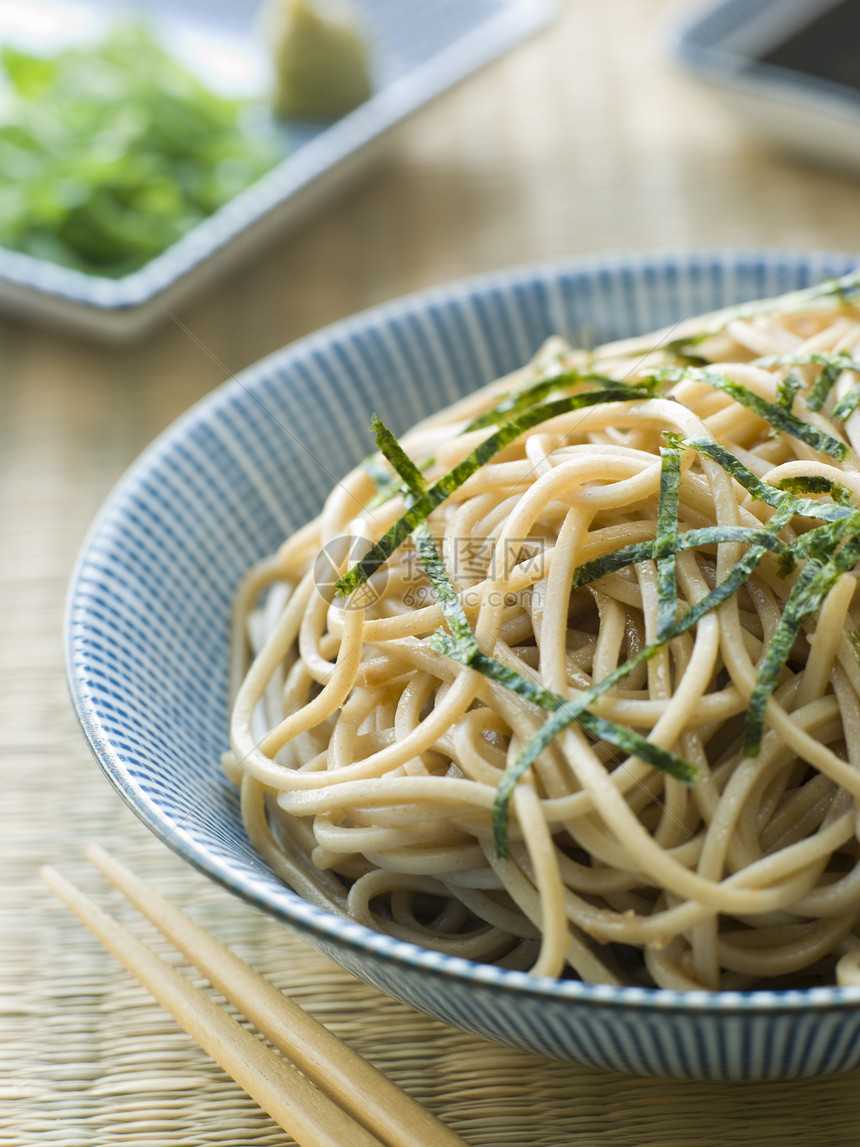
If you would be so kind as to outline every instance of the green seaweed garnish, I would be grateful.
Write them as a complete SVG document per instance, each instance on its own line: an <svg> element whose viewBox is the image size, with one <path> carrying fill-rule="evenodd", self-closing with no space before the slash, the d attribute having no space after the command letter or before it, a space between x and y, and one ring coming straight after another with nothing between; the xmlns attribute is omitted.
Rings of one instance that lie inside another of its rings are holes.
<svg viewBox="0 0 860 1147"><path fill-rule="evenodd" d="M425 521L418 523L413 533L413 538L422 566L440 604L454 640L465 643L469 649L478 650L478 645L456 592L450 580L429 527ZM428 483L416 465L403 449L393 434L374 413L372 417L372 429L375 434L377 447L392 466L410 495L410 501L426 492Z"/></svg>
<svg viewBox="0 0 860 1147"><path fill-rule="evenodd" d="M760 749L767 706L805 620L819 610L839 578L860 561L860 514L848 489L820 475L795 476L772 486L758 477L728 450L712 440L667 433L660 454L660 485L655 539L626 546L576 568L573 589L643 560L657 562L657 639L574 698L566 699L481 651L426 521L431 513L483 465L527 430L555 416L601 403L650 398L658 381L694 377L722 391L767 421L775 432L789 433L819 452L841 460L850 452L845 443L792 414L792 407L803 382L793 373L779 383L775 404L708 366L664 367L650 372L642 385L627 386L586 371L568 371L503 396L498 405L470 423L466 431L498 426L469 456L431 486L378 417L373 416L378 448L397 472L400 489L408 493L406 512L362 560L337 582L340 595L359 587L412 533L427 578L441 607L448 631L440 630L427 639L429 646L545 710L551 715L518 756L503 770L493 807L493 831L497 852L506 856L510 799L520 778L568 725L577 721L588 734L641 759L688 785L697 778L692 764L650 742L639 733L596 716L589 707L626 676L731 598L770 551L778 555L780 573L787 574L804 561L772 638L765 650L748 706L744 732L744 752L753 757ZM721 466L752 497L775 510L769 522L760 528L716 526L678 532L681 450L692 449ZM684 549L740 542L748 548L718 585L678 617L676 554ZM814 354L760 358L758 365L818 365L822 368L808 396L807 407L820 410L842 370L860 371L860 365L846 355ZM818 522L788 544L778 535L794 516ZM556 391L586 382L597 383L600 389L545 401ZM860 404L860 385L834 409L834 418ZM854 277L827 290L856 293L859 281ZM852 633L848 636L860 664L860 636ZM814 495L829 495L830 501L818 501Z"/></svg>
<svg viewBox="0 0 860 1147"><path fill-rule="evenodd" d="M851 388L833 409L831 417L844 422L848 418L860 404L860 384Z"/></svg>
<svg viewBox="0 0 860 1147"><path fill-rule="evenodd" d="M822 475L803 475L783 479L778 483L777 488L792 494L819 493L829 494L834 486L830 479Z"/></svg>
<svg viewBox="0 0 860 1147"><path fill-rule="evenodd" d="M803 382L799 377L792 373L787 376L777 384L776 399L777 404L790 413L792 411L795 397L798 392L803 388Z"/></svg>
<svg viewBox="0 0 860 1147"><path fill-rule="evenodd" d="M846 517L852 511L841 505L830 505L795 496L766 483L746 467L729 451L711 439L697 438L686 440L686 446L710 458L716 462L748 492L752 498L775 508L791 505L796 515L832 521Z"/></svg>
<svg viewBox="0 0 860 1147"><path fill-rule="evenodd" d="M620 385L617 381L598 373L574 368L550 377L540 378L532 383L506 394L496 406L471 421L461 433L466 433L505 421L521 414L548 398L554 392L589 382L613 391ZM653 394L660 381L656 379L646 379L636 387L649 390Z"/></svg>
<svg viewBox="0 0 860 1147"><path fill-rule="evenodd" d="M439 631L427 640L431 648L470 668L545 710L556 714L565 709L569 714L562 727L576 722L589 734L639 758L687 785L694 783L699 775L694 766L679 756L654 744L632 730L591 713L581 699L567 700L480 651L469 652L465 643ZM494 841L498 855L507 856L507 832L510 800L516 785L543 749L551 743L556 733L543 740L539 750L525 760L525 756L532 744L504 770L498 786L493 808ZM550 722L546 722L536 737L540 737ZM588 705L600 694L596 693Z"/></svg>
<svg viewBox="0 0 860 1147"><path fill-rule="evenodd" d="M547 710L557 710L565 704L565 699L503 664L494 658L482 653L428 527L425 521L416 528L414 538L423 568L441 607L450 632L438 631L428 641L431 647ZM576 719L583 728L593 736L636 756L688 784L693 782L697 775L695 768L681 758L651 743L637 733L583 710ZM379 450L391 464L413 496L419 495L426 490L426 480L388 428L374 414L372 424ZM509 790L501 783L494 806L493 822L496 845L500 855L507 855L507 825ZM501 828L500 817L504 818L504 832Z"/></svg>
<svg viewBox="0 0 860 1147"><path fill-rule="evenodd" d="M715 315L712 322L697 331L668 340L661 344L661 349L674 354L689 354L689 349L723 332L732 322L745 320L764 314L788 314L830 305L835 296L844 306L853 303L860 292L860 271L853 271L837 278L829 278L812 286L785 293L781 296L756 300L726 308Z"/></svg>
<svg viewBox="0 0 860 1147"><path fill-rule="evenodd" d="M824 523L802 534L792 543L784 546L780 554L780 572L787 575L803 557L806 563L792 590L758 672L746 718L744 739L746 755L756 755L760 747L766 707L804 620L819 609L838 578L860 561L860 512L845 504L848 491L821 475L801 476L785 480L775 488L759 479L728 451L707 439L688 440L686 444L717 461L756 498L776 508L770 527L778 517L787 521L795 515L817 519ZM837 504L821 503L799 495L807 493L833 493L835 486Z"/></svg>
<svg viewBox="0 0 860 1147"><path fill-rule="evenodd" d="M683 532L676 537L673 548L675 554L686 550L723 543L738 542L748 545L762 545L780 555L787 545L767 528L756 529L736 526L710 526ZM656 559L658 555L656 539L628 545L585 563L575 569L572 585L574 589L587 585L608 574L643 561Z"/></svg>
<svg viewBox="0 0 860 1147"><path fill-rule="evenodd" d="M833 387L844 369L855 369L849 360L840 363L826 362L818 375L807 396L806 403L809 410L818 411L822 409Z"/></svg>
<svg viewBox="0 0 860 1147"><path fill-rule="evenodd" d="M692 368L662 367L653 372L659 378L677 381L683 378L694 378L728 394L737 402L768 422L774 430L786 433L804 442L815 450L840 460L848 456L849 448L846 444L791 413L784 405L767 401L748 388L723 374L707 368Z"/></svg>
<svg viewBox="0 0 860 1147"><path fill-rule="evenodd" d="M810 554L789 596L758 671L754 688L749 700L744 733L744 750L746 755L753 757L760 751L766 708L804 620L819 610L838 579L860 561L860 512L849 520L838 524L845 542L827 559L815 552Z"/></svg>
<svg viewBox="0 0 860 1147"><path fill-rule="evenodd" d="M831 484L830 496L834 502L840 506L848 508L853 511L858 507L854 496L847 487L833 481Z"/></svg>
<svg viewBox="0 0 860 1147"><path fill-rule="evenodd" d="M643 648L599 682L584 691L575 699L567 701L550 716L512 765L508 766L503 777L504 793L509 794L516 782L533 763L544 749L567 727L578 718L581 712L641 664L649 661L670 641L691 629L701 618L727 601L747 580L768 551L768 546L757 545L750 548L735 565L729 575L698 602L688 608L663 635L661 639ZM768 528L776 534L783 528L791 517L790 508L782 507L773 516Z"/></svg>
<svg viewBox="0 0 860 1147"><path fill-rule="evenodd" d="M678 536L678 510L680 479L680 449L676 446L671 445L660 449L661 471L658 505L657 535L655 545L655 555L657 559L657 584L658 598L657 621L657 636L660 640L664 633L669 631L676 618L677 610L676 551Z"/></svg>
<svg viewBox="0 0 860 1147"><path fill-rule="evenodd" d="M651 397L649 388L629 387L619 383L612 390L592 391L566 397L533 407L501 426L455 467L415 498L398 521L369 549L368 553L335 583L335 594L345 597L360 586L380 567L429 515L489 460L528 430L557 416L604 403L631 401Z"/></svg>
<svg viewBox="0 0 860 1147"><path fill-rule="evenodd" d="M392 466L400 479L413 494L420 494L426 491L427 485L423 475L418 467L403 449L393 433L385 425L377 415L373 414L371 420L371 428L375 435L376 443L379 450Z"/></svg>
<svg viewBox="0 0 860 1147"><path fill-rule="evenodd" d="M806 401L807 408L814 411L822 409L840 374L846 370L860 373L860 363L844 352L799 352L766 356L755 360L752 364L766 369L789 365L817 365L822 368L809 391ZM789 379L796 376L788 375Z"/></svg>
<svg viewBox="0 0 860 1147"><path fill-rule="evenodd" d="M828 559L838 545L842 543L852 530L857 528L860 523L860 516L855 512L842 519L815 527L802 534L783 550L779 558L779 570L784 575L793 571L801 559L813 557L820 561Z"/></svg>

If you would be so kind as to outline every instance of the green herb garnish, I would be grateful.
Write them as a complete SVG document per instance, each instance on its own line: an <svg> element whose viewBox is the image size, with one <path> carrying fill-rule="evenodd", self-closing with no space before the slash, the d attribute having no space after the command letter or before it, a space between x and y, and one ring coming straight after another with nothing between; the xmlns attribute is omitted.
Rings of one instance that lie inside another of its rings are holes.
<svg viewBox="0 0 860 1147"><path fill-rule="evenodd" d="M744 749L747 756L756 756L760 750L766 707L805 619L819 610L838 579L860 561L860 512L845 521L827 526L836 543L845 542L827 559L814 552L810 554L790 594L757 674L756 683L749 701L744 734Z"/></svg>
<svg viewBox="0 0 860 1147"><path fill-rule="evenodd" d="M844 352L831 353L823 352L804 352L766 356L755 360L752 364L766 369L788 365L818 365L822 368L813 384L807 397L806 404L810 410L817 411L822 408L841 373L847 370L860 374L860 363ZM789 375L785 383L795 376Z"/></svg>
<svg viewBox="0 0 860 1147"><path fill-rule="evenodd" d="M461 433L466 433L491 425L496 425L526 412L558 391L568 389L576 385L588 383L597 385L609 390L615 390L622 384L604 375L587 370L571 369L548 378L543 378L509 393L494 407L470 422ZM647 378L637 385L637 389L655 391L659 380Z"/></svg>
<svg viewBox="0 0 860 1147"><path fill-rule="evenodd" d="M712 526L683 532L676 537L672 548L675 554L690 549L730 542L738 542L748 545L762 545L780 555L785 548L785 543L766 528L756 529L746 527ZM656 539L628 545L585 563L575 570L572 583L574 589L584 586L608 574L643 561L656 559L658 555Z"/></svg>
<svg viewBox="0 0 860 1147"><path fill-rule="evenodd" d="M819 609L840 576L860 561L860 514L848 490L821 475L799 476L770 486L714 440L667 434L660 455L661 474L655 539L626 546L580 566L574 573L573 589L644 559L657 561L657 639L575 698L565 699L481 651L428 527L427 517L485 463L527 430L556 416L599 403L649 398L657 381L694 377L720 390L770 423L774 430L788 433L820 452L841 459L849 453L847 445L792 414L792 405L802 382L792 374L780 384L776 404L710 368L663 368L650 372L646 385L631 387L577 370L541 380L507 396L494 408L469 424L467 430L499 425L468 457L431 486L378 417L373 417L378 447L393 467L408 495L406 512L364 558L336 583L339 594L349 593L370 576L411 533L448 627L430 636L428 645L551 713L539 731L502 774L493 808L494 837L498 853L506 855L510 798L519 780L561 731L576 721L591 735L645 761L687 784L697 776L693 766L638 734L589 712L596 700L711 611L719 608L745 583L768 552L778 554L781 574L790 573L802 559L806 563L791 590L781 619L764 654L749 703L744 736L746 754L759 752L767 705L805 619ZM776 511L762 528L720 526L677 532L682 449L692 449L717 463L754 498ZM684 549L739 541L749 547L722 582L679 616L675 555ZM778 356L758 362L774 365L816 364L822 368L807 405L823 404L842 369L860 369L848 356ZM788 544L778 534L795 515L819 522ZM557 390L587 381L599 383L601 390L544 401ZM830 495L830 502L819 501L809 495Z"/></svg>
<svg viewBox="0 0 860 1147"><path fill-rule="evenodd" d="M852 271L838 278L830 278L806 288L799 289L774 298L760 299L726 308L714 315L711 322L699 330L662 343L661 348L670 353L685 355L689 349L723 332L732 322L744 320L765 314L788 314L830 305L835 297L846 306L853 303L860 292L860 271ZM642 349L654 349L643 342Z"/></svg>
<svg viewBox="0 0 860 1147"><path fill-rule="evenodd" d="M680 479L680 449L676 446L661 447L661 473L658 506L657 536L655 546L655 554L657 558L657 587L658 593L657 634L658 640L671 629L677 614L676 553L678 538L678 510Z"/></svg>
<svg viewBox="0 0 860 1147"><path fill-rule="evenodd" d="M846 444L794 415L782 404L774 404L762 398L748 388L726 376L708 368L692 368L664 367L652 372L659 378L677 381L683 378L694 378L730 395L734 400L768 422L774 430L784 432L797 438L819 452L841 460L848 456L849 448Z"/></svg>
<svg viewBox="0 0 860 1147"><path fill-rule="evenodd" d="M427 641L433 649L459 662L548 711L559 710L565 703L565 699L491 657L482 653L428 527L425 521L415 529L414 538L422 565L442 609L451 634L439 631ZM686 783L692 783L697 775L693 765L649 742L637 733L583 710L575 720L590 734L640 758ZM426 480L390 431L375 414L371 423L378 447L414 496L426 491ZM512 782L507 769L502 778L494 804L493 819L495 844L500 855L507 855L507 827L509 798L521 773Z"/></svg>
<svg viewBox="0 0 860 1147"><path fill-rule="evenodd" d="M562 398L533 407L501 426L455 467L415 499L398 521L373 545L365 556L334 584L337 596L347 596L367 580L434 510L495 455L531 428L562 414L605 403L628 401L651 397L649 388L629 387L619 383L612 390L594 391Z"/></svg>

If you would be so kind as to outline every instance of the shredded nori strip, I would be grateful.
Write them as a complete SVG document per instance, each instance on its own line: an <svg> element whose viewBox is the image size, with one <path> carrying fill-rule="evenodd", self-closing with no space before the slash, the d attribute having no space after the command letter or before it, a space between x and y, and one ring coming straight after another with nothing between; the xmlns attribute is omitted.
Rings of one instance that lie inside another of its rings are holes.
<svg viewBox="0 0 860 1147"><path fill-rule="evenodd" d="M654 744L632 730L596 715L544 687L482 652L468 653L463 643L438 630L427 640L431 648L455 660L549 712L556 713L573 704L577 711L564 724L563 728L575 721L589 734L614 746L629 755L635 756L689 786L699 777L694 766L677 755ZM494 841L498 855L507 856L507 831L510 800L515 786L540 753L536 754L521 768L522 755L504 770L498 786L493 808ZM546 748L553 738L549 737L542 747Z"/></svg>
<svg viewBox="0 0 860 1147"><path fill-rule="evenodd" d="M495 425L521 414L544 400L557 391L570 388L578 384L591 383L609 389L615 389L620 385L617 381L598 373L574 368L551 377L545 377L519 389L508 393L499 404L470 422L461 433L466 433L491 425ZM649 379L637 385L647 388L652 392L658 388L659 380Z"/></svg>
<svg viewBox="0 0 860 1147"><path fill-rule="evenodd" d="M802 475L783 479L779 482L777 488L792 494L817 493L824 493L829 494L832 490L833 484L830 479L822 475Z"/></svg>
<svg viewBox="0 0 860 1147"><path fill-rule="evenodd" d="M784 405L772 403L762 398L747 387L724 375L708 368L689 368L663 367L654 372L658 377L675 381L685 378L696 379L728 394L737 402L768 422L774 430L783 432L799 439L817 451L842 461L850 453L848 445L791 413Z"/></svg>
<svg viewBox="0 0 860 1147"><path fill-rule="evenodd" d="M712 526L687 531L677 536L672 547L674 553L724 542L739 542L749 545L763 545L777 554L781 554L787 545L765 527L758 529L730 526ZM657 555L657 544L655 540L630 544L585 563L574 571L572 586L575 590L608 574L643 561L656 559Z"/></svg>
<svg viewBox="0 0 860 1147"><path fill-rule="evenodd" d="M724 331L732 322L755 317L762 314L785 314L797 312L808 308L814 309L816 304L826 305L834 296L845 305L852 303L860 290L860 271L852 271L841 277L832 279L773 298L761 299L727 308L715 316L711 324L694 333L665 342L661 348L671 353L681 353Z"/></svg>
<svg viewBox="0 0 860 1147"><path fill-rule="evenodd" d="M716 462L756 500L776 508L792 505L794 514L807 517L833 521L846 517L851 512L847 507L817 502L811 499L796 497L765 482L746 467L729 451L711 439L698 438L685 440L685 446L709 457Z"/></svg>
<svg viewBox="0 0 860 1147"><path fill-rule="evenodd" d="M844 519L834 522L829 522L814 528L802 534L790 545L786 546L779 559L780 573L787 574L794 570L800 559L811 557L824 561L832 555L835 549L854 530L860 529L860 514L855 512Z"/></svg>
<svg viewBox="0 0 860 1147"><path fill-rule="evenodd" d="M698 602L688 608L661 640L644 647L605 678L555 710L515 761L507 767L500 784L496 804L504 809L499 814L500 820L507 816L507 801L516 783L547 746L593 702L630 673L639 665L652 659L665 644L691 629L701 618L727 601L746 581L768 551L768 546L757 545L751 547L741 558L727 577ZM773 516L767 527L776 534L785 526L792 516L790 507L781 507Z"/></svg>
<svg viewBox="0 0 860 1147"><path fill-rule="evenodd" d="M782 573L791 570L802 557L806 559L761 664L749 703L744 734L745 753L753 757L760 749L766 707L805 619L819 609L840 576L860 562L860 515L848 490L817 474L786 480L775 487L763 482L727 450L711 440L666 435L668 446L661 449L661 476L656 539L628 546L579 567L574 574L574 588L638 561L656 559L658 575L658 639L575 698L566 700L481 652L426 522L428 515L494 455L527 430L555 416L598 403L651 398L656 379L696 377L721 390L781 431L791 434L820 452L841 460L850 452L847 445L790 413L801 381L791 374L779 384L777 403L770 403L737 382L710 369L696 366L655 370L646 385L629 387L592 373L569 371L514 392L467 427L466 431L505 422L458 465L431 487L382 422L374 416L377 444L411 494L404 514L371 551L336 584L338 594L347 594L364 582L411 533L451 633L439 631L429 639L430 646L552 713L520 755L503 772L493 809L494 838L499 855L506 855L509 803L516 784L545 748L570 724L577 720L588 733L642 759L689 785L697 776L693 766L632 731L589 713L588 707L616 683L735 594L769 550L779 553ZM677 534L681 447L692 448L714 460L752 496L776 509L771 521L761 529L713 527ZM676 553L683 549L732 541L748 543L749 549L722 582L677 618ZM807 408L820 410L842 370L860 371L860 365L846 355L772 356L757 362L763 366L814 364L823 367L807 398ZM788 545L776 536L795 514L823 521ZM860 287L856 273L826 287L797 293L809 301L829 294L856 293ZM586 381L596 382L606 389L543 402L554 391ZM845 419L860 403L860 384L835 408L832 416ZM702 332L695 340L683 339L666 347L676 353L715 332ZM830 505L800 495L831 494ZM848 634L860 663L860 635Z"/></svg>
<svg viewBox="0 0 860 1147"><path fill-rule="evenodd" d="M777 515L789 518L796 515L821 520L824 524L809 530L783 549L780 558L781 573L789 573L801 558L806 558L806 564L790 594L780 621L768 647L749 704L745 729L745 750L749 756L759 752L766 705L804 620L819 608L839 577L860 560L860 512L848 507L842 488L819 475L800 477L780 483L780 488L769 486L740 463L729 451L708 440L694 439L684 444L714 459L755 498L777 508ZM795 494L797 490L834 494L834 486L839 504L821 503Z"/></svg>
<svg viewBox="0 0 860 1147"><path fill-rule="evenodd" d="M726 601L744 583L769 549L780 554L784 572L805 556L806 565L794 588L758 675L745 726L745 748L751 754L758 751L766 706L804 619L820 607L837 578L860 558L860 513L841 506L817 502L798 493L832 493L834 484L818 475L789 479L778 488L761 481L732 454L711 440L669 438L669 445L661 449L661 486L656 537L653 542L637 543L577 569L574 587L646 556L658 560L659 638L577 698L566 701L479 651L476 640L424 519L418 521L413 531L422 562L451 632L439 632L429 639L431 646L547 709L552 715L518 758L505 769L494 804L493 824L496 847L502 854L506 848L509 802L516 783L558 734L575 720L587 731L689 783L696 772L688 763L657 748L632 731L599 719L587 711L590 704L669 641L693 626L703 615ZM677 517L681 447L693 448L715 460L753 496L777 510L766 528L712 527L677 535ZM674 567L666 562L684 547L738 540L751 546L724 581L676 620L677 590ZM377 444L417 501L428 494L427 482L384 425L374 416ZM786 546L776 535L795 514L825 521ZM833 557L833 549L846 537L850 539Z"/></svg>
<svg viewBox="0 0 860 1147"><path fill-rule="evenodd" d="M712 440L688 439L666 435L677 445L697 450L716 461L756 499L776 508L790 509L792 514L841 524L857 509L854 499L846 488L821 475L798 476L784 479L775 487L765 483L749 470L731 453ZM833 547L832 535L812 530L803 535L789 547L767 527L757 529L746 527L714 526L691 530L675 536L672 546L673 553L723 542L739 542L750 545L762 545L781 556L781 571L788 572L795 567L798 557L808 555L813 546L824 547L824 553ZM657 539L627 545L583 564L574 571L573 589L582 587L608 574L642 561L658 559L667 549L658 548ZM808 493L829 493L835 504L821 503L800 495Z"/></svg>
<svg viewBox="0 0 860 1147"><path fill-rule="evenodd" d="M339 597L350 594L370 577L434 510L495 455L531 428L557 416L600 404L631 401L651 397L649 388L629 387L619 383L611 389L587 392L558 399L532 408L500 426L449 472L415 499L400 518L369 550L365 556L335 583L335 592Z"/></svg>
<svg viewBox="0 0 860 1147"><path fill-rule="evenodd" d="M855 498L848 488L836 482L831 482L830 498L840 506L848 508L852 511L857 510L857 503Z"/></svg>
<svg viewBox="0 0 860 1147"><path fill-rule="evenodd" d="M426 523L420 524L413 535L423 567L442 609L450 630L450 635L439 631L430 640L431 647L475 670L499 684L547 710L557 710L565 703L564 699L502 664L494 658L482 653ZM698 776L694 767L674 754L652 744L639 734L583 710L576 720L592 735L644 760L689 785ZM372 422L378 448L391 464L414 496L426 490L426 481L385 424L374 414ZM494 834L502 855L506 855L506 832L500 835L496 821L498 798L494 807ZM507 822L507 801L504 806L505 827Z"/></svg>
<svg viewBox="0 0 860 1147"><path fill-rule="evenodd" d="M822 409L839 377L845 369L860 370L860 366L852 362L849 357L838 361L824 362L823 367L811 388L806 400L807 408L813 411L818 411Z"/></svg>
<svg viewBox="0 0 860 1147"><path fill-rule="evenodd" d="M784 667L804 620L819 609L839 578L855 566L860 558L860 513L851 522L839 523L847 537L843 545L826 560L814 553L809 556L789 596L758 671L754 688L749 700L744 732L744 751L747 756L754 757L760 751L766 707Z"/></svg>
<svg viewBox="0 0 860 1147"><path fill-rule="evenodd" d="M782 380L777 384L776 403L790 413L793 408L794 399L799 390L803 389L803 383L801 379L792 373Z"/></svg>
<svg viewBox="0 0 860 1147"><path fill-rule="evenodd" d="M822 409L840 374L847 370L860 374L860 363L844 352L829 353L825 352L802 352L767 356L754 360L752 365L768 368L787 365L816 365L823 367L810 389L806 402L808 409L818 411Z"/></svg>
<svg viewBox="0 0 860 1147"><path fill-rule="evenodd" d="M426 575L440 604L454 639L477 651L478 645L447 572L431 532L426 522L421 522L416 527L413 536L418 554ZM377 446L395 470L412 497L419 496L427 490L427 483L417 466L405 452L396 438L375 413L372 417L372 429L375 433Z"/></svg>
<svg viewBox="0 0 860 1147"><path fill-rule="evenodd" d="M680 449L676 446L671 445L660 449L661 469L656 543L658 607L656 638L662 639L663 634L671 629L677 614L676 550L678 538L678 509L680 482Z"/></svg>
<svg viewBox="0 0 860 1147"><path fill-rule="evenodd" d="M848 418L860 404L860 384L851 388L833 409L831 417L844 422Z"/></svg>
<svg viewBox="0 0 860 1147"><path fill-rule="evenodd" d="M371 428L374 433L378 449L389 462L405 486L414 494L423 493L427 487L426 481L418 467L403 449L395 436L385 425L377 415L373 414L371 420Z"/></svg>
<svg viewBox="0 0 860 1147"><path fill-rule="evenodd" d="M396 473L393 477L386 467L382 465L376 455L369 455L362 460L361 465L374 482L377 488L376 493L365 506L364 510L373 510L397 495L404 493L405 487L400 477ZM418 469L423 471L432 465L434 459L430 458L425 460Z"/></svg>

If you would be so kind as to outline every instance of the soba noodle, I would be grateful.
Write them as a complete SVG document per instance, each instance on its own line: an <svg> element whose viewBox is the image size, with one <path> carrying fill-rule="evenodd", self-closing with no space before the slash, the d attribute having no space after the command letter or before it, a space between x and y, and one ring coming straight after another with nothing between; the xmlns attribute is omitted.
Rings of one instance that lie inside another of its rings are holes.
<svg viewBox="0 0 860 1147"><path fill-rule="evenodd" d="M240 784L243 815L252 843L277 874L301 895L379 931L473 960L596 982L714 990L781 984L860 983L860 606L855 593L860 543L860 332L860 309L826 289L694 323L692 330L580 352L552 339L529 366L422 422L398 441L376 420L378 453L336 485L321 514L249 573L236 600L231 747L224 768Z"/></svg>

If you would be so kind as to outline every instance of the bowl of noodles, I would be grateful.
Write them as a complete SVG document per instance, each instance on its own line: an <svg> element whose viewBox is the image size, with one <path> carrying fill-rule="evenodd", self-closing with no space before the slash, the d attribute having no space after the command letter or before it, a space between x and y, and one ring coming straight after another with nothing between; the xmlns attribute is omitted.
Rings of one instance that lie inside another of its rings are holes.
<svg viewBox="0 0 860 1147"><path fill-rule="evenodd" d="M367 312L283 349L212 394L157 440L118 486L93 526L71 585L67 666L75 708L95 756L121 795L156 834L214 880L293 927L343 968L410 1006L486 1038L577 1063L677 1078L762 1079L822 1074L860 1067L860 603L854 602L860 546L860 281L849 255L724 253L611 259L516 270L428 292Z"/></svg>

